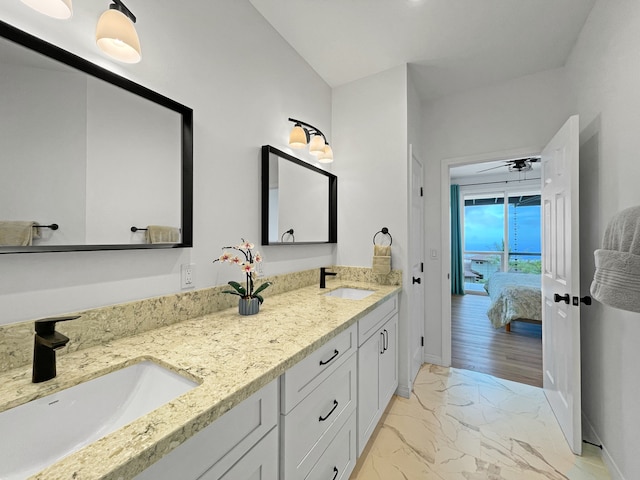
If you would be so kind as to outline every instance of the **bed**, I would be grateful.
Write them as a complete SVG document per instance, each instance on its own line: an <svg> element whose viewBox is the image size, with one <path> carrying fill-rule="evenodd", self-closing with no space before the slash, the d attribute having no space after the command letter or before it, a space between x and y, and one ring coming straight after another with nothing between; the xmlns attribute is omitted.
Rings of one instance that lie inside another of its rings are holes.
<svg viewBox="0 0 640 480"><path fill-rule="evenodd" d="M496 272L490 276L484 287L489 295L491 302L487 315L495 328L505 327L510 332L510 322L517 320L533 322L542 322L541 274L531 274L504 272Z"/></svg>

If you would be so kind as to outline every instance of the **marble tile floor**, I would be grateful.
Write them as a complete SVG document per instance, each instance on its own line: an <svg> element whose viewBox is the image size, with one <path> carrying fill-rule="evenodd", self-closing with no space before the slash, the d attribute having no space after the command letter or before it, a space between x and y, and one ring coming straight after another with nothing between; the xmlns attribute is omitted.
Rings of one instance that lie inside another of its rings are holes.
<svg viewBox="0 0 640 480"><path fill-rule="evenodd" d="M417 377L411 399L394 397L351 475L351 480L551 480L606 480L610 477L600 457L600 449L583 443L583 456L575 456L570 450L541 389L501 379L482 373L427 364L423 366Z"/></svg>

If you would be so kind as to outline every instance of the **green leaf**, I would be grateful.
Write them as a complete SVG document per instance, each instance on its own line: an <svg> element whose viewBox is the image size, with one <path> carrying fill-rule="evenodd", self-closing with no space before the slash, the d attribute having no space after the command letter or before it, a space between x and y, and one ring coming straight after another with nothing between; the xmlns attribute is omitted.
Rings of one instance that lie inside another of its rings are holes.
<svg viewBox="0 0 640 480"><path fill-rule="evenodd" d="M255 296L267 288L271 285L271 282L266 282L262 284L255 290L254 295Z"/></svg>
<svg viewBox="0 0 640 480"><path fill-rule="evenodd" d="M230 281L227 283L237 291L239 295L244 296L246 295L246 289L239 283L234 281Z"/></svg>
<svg viewBox="0 0 640 480"><path fill-rule="evenodd" d="M264 300L262 296L259 295L254 293L253 298L257 298L260 304L262 304Z"/></svg>
<svg viewBox="0 0 640 480"><path fill-rule="evenodd" d="M236 291L228 290L224 290L226 291L222 291L222 293L226 293L240 296L244 296L242 295Z"/></svg>

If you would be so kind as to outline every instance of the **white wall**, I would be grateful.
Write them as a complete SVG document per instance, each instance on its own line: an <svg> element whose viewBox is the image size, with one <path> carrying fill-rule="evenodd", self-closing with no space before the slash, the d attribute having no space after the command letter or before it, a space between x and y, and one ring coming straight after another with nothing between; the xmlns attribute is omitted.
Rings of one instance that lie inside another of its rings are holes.
<svg viewBox="0 0 640 480"><path fill-rule="evenodd" d="M640 148L640 92L637 81L640 75L640 3L635 0L614 1L598 1L585 25L566 65L567 73L581 125L580 181L581 229L581 280L584 293L592 281L594 270L593 251L599 247L606 224L617 211L640 203L638 152ZM637 371L640 360L640 314L622 311L595 302L591 307L582 309L582 372L583 412L588 422L587 435L592 426L603 445L614 478L640 479L640 463L638 433L640 426L640 376Z"/></svg>
<svg viewBox="0 0 640 480"><path fill-rule="evenodd" d="M479 156L484 154L532 147L541 149L561 126L571 113L565 87L565 77L562 68L523 77L487 87L472 90L424 104L422 108L422 125L423 131L421 148L425 164L425 178L426 214L425 231L426 251L433 249L442 252L441 238L442 232L448 225L441 226L441 209L448 207L441 204L441 163L454 158ZM426 302L428 306L425 330L425 356L432 361L442 360L441 298L443 281L450 269L450 259L439 254L438 259L428 261L426 271Z"/></svg>
<svg viewBox="0 0 640 480"><path fill-rule="evenodd" d="M280 242L281 238L285 241L292 241L287 234L282 238L283 233L293 228L296 242L329 241L329 178L285 159L279 158L278 163L278 204L276 209L278 225L275 236L275 241Z"/></svg>
<svg viewBox="0 0 640 480"><path fill-rule="evenodd" d="M407 66L403 65L378 74L335 88L333 92L334 172L338 177L338 239L337 264L371 267L373 251L373 235L387 226L393 238L392 251L392 268L403 270L405 284L407 273L407 157L408 153ZM407 321L408 309L404 290L400 297L399 352L406 352ZM399 381L401 386L408 384L407 360L401 356L399 362Z"/></svg>
<svg viewBox="0 0 640 480"><path fill-rule="evenodd" d="M129 66L109 61L98 52L93 41L95 23L107 4L99 2L74 2L74 17L67 21L58 21L34 12L19 1L0 3L0 18L5 21L129 78L194 109L194 248L145 251L113 251L0 255L0 323L8 323L179 291L180 264L195 263L195 283L197 288L223 284L241 276L236 270L210 262L220 254L221 246L240 243L240 236L259 244L260 232L260 145L270 144L285 150L290 124L287 117L299 118L317 126L331 138L331 90L297 54L247 2L234 0L219 1L194 0L180 4L167 0L141 0L130 6L138 19L137 25L144 55L140 64ZM264 274L270 275L335 263L335 245L259 248L265 257Z"/></svg>
<svg viewBox="0 0 640 480"><path fill-rule="evenodd" d="M97 244L146 243L144 231L133 233L131 227L145 228L149 225L180 226L181 210L181 165L175 160L181 158L181 146L182 128L180 115L148 100L94 78L89 78L87 84L87 129L86 244Z"/></svg>
<svg viewBox="0 0 640 480"><path fill-rule="evenodd" d="M56 223L63 227L59 230L41 229L41 238L34 240L34 245L67 244L85 244L85 233L86 109L86 97L87 83L85 77L60 70L50 70L29 65L11 64L0 69L0 143L2 150L0 154L0 220L36 221L41 224ZM62 179L58 174L62 171L66 173ZM38 137L41 141L33 142L33 137ZM43 110L54 114L42 114Z"/></svg>

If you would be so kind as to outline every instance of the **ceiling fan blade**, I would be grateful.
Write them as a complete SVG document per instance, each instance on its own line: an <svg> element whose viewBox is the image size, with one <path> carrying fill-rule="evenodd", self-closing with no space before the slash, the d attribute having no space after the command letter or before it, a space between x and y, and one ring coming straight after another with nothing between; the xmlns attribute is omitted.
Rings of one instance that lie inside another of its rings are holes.
<svg viewBox="0 0 640 480"><path fill-rule="evenodd" d="M508 167L509 164L508 163L504 165L501 165L493 167L487 169L481 170L475 173L479 173L488 171L500 168L507 167Z"/></svg>

